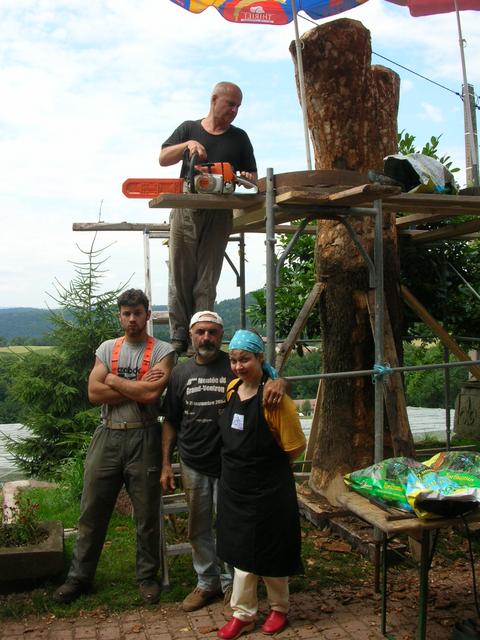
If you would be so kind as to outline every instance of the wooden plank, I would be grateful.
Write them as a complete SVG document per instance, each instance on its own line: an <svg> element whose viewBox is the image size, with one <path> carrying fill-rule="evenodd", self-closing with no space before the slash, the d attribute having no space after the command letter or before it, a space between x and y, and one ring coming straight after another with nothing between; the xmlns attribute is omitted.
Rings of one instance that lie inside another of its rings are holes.
<svg viewBox="0 0 480 640"><path fill-rule="evenodd" d="M465 215L464 211L458 211L448 212L444 210L441 212L425 212L400 216L396 218L396 225L397 229L402 229L413 226L429 224L443 220L450 217L460 216Z"/></svg>
<svg viewBox="0 0 480 640"><path fill-rule="evenodd" d="M313 205L353 206L361 204L372 204L373 200L389 196L400 193L400 188L373 184L365 184L352 187L338 189L333 191L320 189L314 187L301 189L302 188L293 189L277 195L276 199L276 203L280 205L285 204Z"/></svg>
<svg viewBox="0 0 480 640"><path fill-rule="evenodd" d="M434 230L428 230L421 232L422 233L411 238L413 243L423 243L456 238L460 236L480 230L480 218L473 220L456 224L448 224L447 226Z"/></svg>
<svg viewBox="0 0 480 640"><path fill-rule="evenodd" d="M320 425L320 412L322 385L322 380L319 380L319 384L317 388L316 398L314 412L312 417L311 426L304 457L305 460L313 460L314 451L318 436Z"/></svg>
<svg viewBox="0 0 480 640"><path fill-rule="evenodd" d="M480 197L472 196L464 196L433 194L418 194L403 193L385 198L383 205L384 209L390 211L413 213L418 213L426 211L437 214L441 211L448 211L450 215L454 215L452 212L456 211L460 213L471 215L480 215Z"/></svg>
<svg viewBox="0 0 480 640"><path fill-rule="evenodd" d="M415 447L409 424L404 389L401 374L395 373L384 377L383 393L385 405L392 438L393 447L395 456L415 457ZM385 358L391 367L399 367L400 365L393 335L388 309L385 304L384 309L384 342ZM366 295L367 306L373 335L375 335L375 317L374 313L375 303L374 291L370 291Z"/></svg>
<svg viewBox="0 0 480 640"><path fill-rule="evenodd" d="M125 222L115 223L98 222L94 223L73 223L72 227L73 231L139 231L143 232L144 230L155 231L169 231L169 224L143 223L131 223Z"/></svg>
<svg viewBox="0 0 480 640"><path fill-rule="evenodd" d="M276 359L275 366L277 370L281 371L292 349L294 344L298 339L306 324L314 306L317 304L321 293L325 287L325 283L316 282L304 303L296 319L291 328L287 337L280 347Z"/></svg>
<svg viewBox="0 0 480 640"><path fill-rule="evenodd" d="M368 177L355 171L334 169L332 170L317 170L289 172L274 174L274 187L277 189L287 186L288 188L297 187L320 186L327 187L338 185L346 185L351 186L363 184L368 182ZM258 187L260 192L265 192L266 188L266 178L261 178L258 182Z"/></svg>
<svg viewBox="0 0 480 640"><path fill-rule="evenodd" d="M340 504L347 508L353 513L373 526L390 535L394 534L407 533L418 536L421 531L426 529L430 530L450 527L453 524L459 522L459 518L437 518L427 519L415 517L411 519L393 520L388 519L389 513L378 506L374 505L365 497L353 491L347 491L336 498ZM475 511L465 516L467 522L476 522L480 521L480 510L476 509Z"/></svg>
<svg viewBox="0 0 480 640"><path fill-rule="evenodd" d="M242 209L247 210L252 207L257 207L265 202L265 196L260 194L231 194L227 195L201 194L186 194L164 194L149 201L149 208L180 208L203 209Z"/></svg>
<svg viewBox="0 0 480 640"><path fill-rule="evenodd" d="M434 333L440 340L460 361L466 361L470 360L469 356L461 349L457 343L434 318L430 315L426 309L414 296L407 287L401 284L401 293L404 300L413 311L431 328ZM473 364L466 367L477 380L480 380L480 366Z"/></svg>

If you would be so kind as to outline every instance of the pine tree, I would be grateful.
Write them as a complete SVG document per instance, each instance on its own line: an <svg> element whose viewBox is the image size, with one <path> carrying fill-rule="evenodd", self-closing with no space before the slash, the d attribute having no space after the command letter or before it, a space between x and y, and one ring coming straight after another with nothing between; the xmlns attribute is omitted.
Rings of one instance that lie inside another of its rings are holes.
<svg viewBox="0 0 480 640"><path fill-rule="evenodd" d="M75 274L68 286L63 286L57 279L54 284L56 295L49 295L60 307L50 311L54 327L51 337L52 349L46 352L33 351L22 357L18 363L12 367L12 395L21 405L21 421L30 431L29 435L17 441L6 437L6 448L18 467L32 477L55 478L61 464L73 456L90 437L98 423L99 409L90 405L87 395L88 375L94 363L96 349L101 342L119 334L116 300L124 285L113 291L100 292L102 281L106 272L104 266L107 259L102 256L107 247L95 249L95 236L88 250L79 249L85 257L84 261L73 262Z"/></svg>

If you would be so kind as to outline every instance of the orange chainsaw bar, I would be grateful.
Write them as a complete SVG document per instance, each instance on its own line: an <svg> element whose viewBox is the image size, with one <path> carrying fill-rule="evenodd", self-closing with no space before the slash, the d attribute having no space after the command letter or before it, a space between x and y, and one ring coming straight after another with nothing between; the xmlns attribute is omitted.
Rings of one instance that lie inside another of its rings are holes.
<svg viewBox="0 0 480 640"><path fill-rule="evenodd" d="M139 179L131 178L124 181L122 185L122 191L125 196L129 198L155 198L164 193L179 194L184 192L184 179L153 179L145 178Z"/></svg>
<svg viewBox="0 0 480 640"><path fill-rule="evenodd" d="M184 193L184 189L185 182L183 178L173 179L131 178L124 181L122 187L122 191L125 196L129 198L155 198L165 193L176 194ZM218 174L223 176L224 180L230 182L235 180L235 174L232 166L228 163L218 162L220 163L208 163L196 165L195 168L199 174L206 173Z"/></svg>

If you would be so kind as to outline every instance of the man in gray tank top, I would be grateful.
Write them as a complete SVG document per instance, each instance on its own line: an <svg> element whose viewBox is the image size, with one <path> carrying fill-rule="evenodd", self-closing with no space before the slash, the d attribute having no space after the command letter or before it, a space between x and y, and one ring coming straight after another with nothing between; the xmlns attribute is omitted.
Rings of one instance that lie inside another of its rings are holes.
<svg viewBox="0 0 480 640"><path fill-rule="evenodd" d="M84 480L77 539L69 572L65 583L55 591L53 598L57 603L68 604L91 589L109 523L119 491L124 483L132 502L137 530L136 576L142 598L147 603L159 602L160 593L157 575L159 567L159 513L161 458L161 426L158 420L160 409L160 398L167 385L171 370L175 362L175 355L170 345L147 335L147 322L150 316L149 300L140 289L128 289L118 299L119 317L124 333L123 338L104 341L96 351L96 359L88 381L88 396L93 404L102 405L101 413L102 421L93 436L85 462Z"/></svg>

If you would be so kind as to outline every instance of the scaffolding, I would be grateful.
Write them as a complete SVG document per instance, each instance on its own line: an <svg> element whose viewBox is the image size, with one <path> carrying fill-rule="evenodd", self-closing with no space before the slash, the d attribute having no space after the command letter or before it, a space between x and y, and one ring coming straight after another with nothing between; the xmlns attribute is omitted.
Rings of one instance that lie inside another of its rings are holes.
<svg viewBox="0 0 480 640"><path fill-rule="evenodd" d="M358 183L348 186L339 186L338 179L327 189L305 186L277 189L273 168L268 168L260 194L207 195L203 194L163 194L149 202L149 208L233 209L233 238L240 243L240 266L238 271L227 256L230 266L235 270L240 288L241 326L245 326L245 233L253 232L266 233L266 289L267 359L274 364L275 357L275 291L277 278L275 248L277 233L295 234L292 243L311 220L334 219L342 223L366 264L369 275L369 284L374 300L373 320L374 332L375 364L373 370L340 372L333 374L320 374L315 377L372 375L375 386L375 437L374 457L376 462L383 458L384 389L385 377L394 372L402 372L406 367L385 367L383 232L383 212L409 212L396 220L399 235L408 235L415 244L452 238L459 239L477 238L480 230L480 197L471 195L407 194L394 187L375 184ZM74 223L74 231L127 230L142 231L144 235L145 279L147 295L151 288L151 276L149 266L149 239L155 237L167 238L169 225L134 223ZM372 218L374 227L373 258L368 254L350 222L351 217L368 216ZM454 218L466 214L476 216L472 221L449 224L437 230L419 230L413 227L423 223ZM480 380L479 361L468 360L453 349L460 361L448 366L468 366L475 377ZM288 178L300 175L329 174L344 174L349 172L299 172L278 175ZM161 322L167 322L167 312L162 312ZM304 221L299 225L290 224L300 219Z"/></svg>

